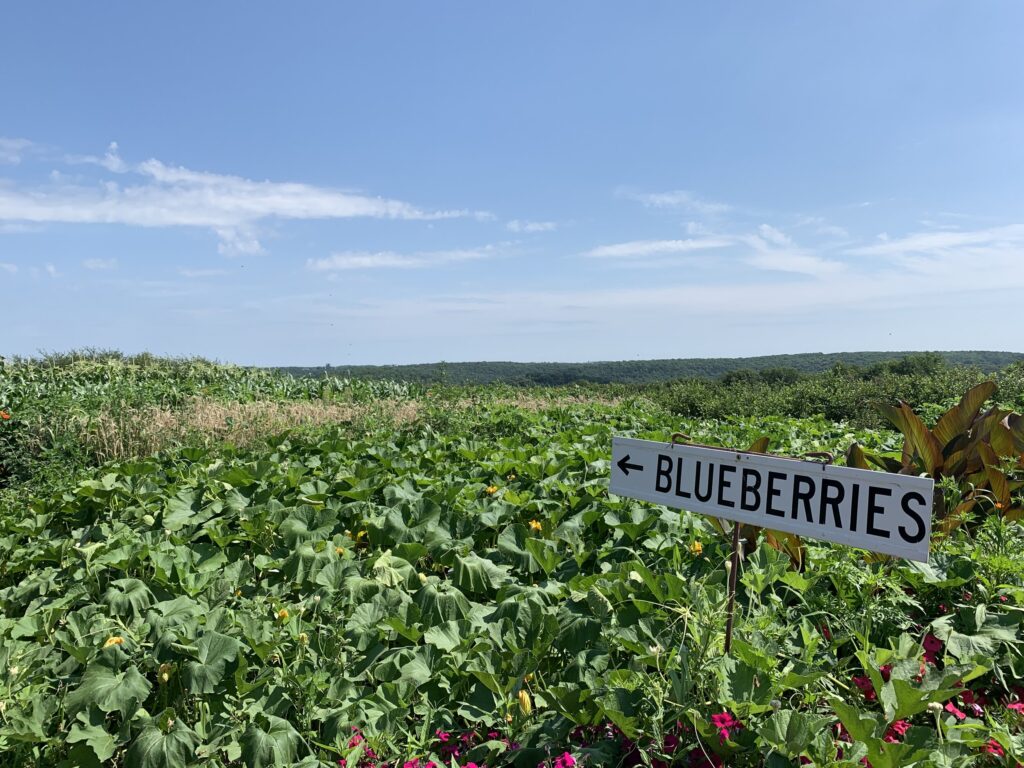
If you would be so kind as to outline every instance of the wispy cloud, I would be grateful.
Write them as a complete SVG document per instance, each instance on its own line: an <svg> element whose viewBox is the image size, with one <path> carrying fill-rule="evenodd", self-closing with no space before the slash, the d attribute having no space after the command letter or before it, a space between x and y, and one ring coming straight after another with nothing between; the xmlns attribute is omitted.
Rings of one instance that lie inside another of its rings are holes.
<svg viewBox="0 0 1024 768"><path fill-rule="evenodd" d="M89 270L95 271L112 270L116 269L117 265L117 260L112 258L108 259L94 258L90 258L82 261L82 266Z"/></svg>
<svg viewBox="0 0 1024 768"><path fill-rule="evenodd" d="M0 221L24 223L120 224L144 227L197 227L213 229L221 240L221 252L228 254L251 254L262 250L255 234L259 224L279 220L317 220L367 218L426 221L476 215L466 210L427 210L407 202L338 189L293 182L259 181L237 176L205 172L169 165L155 159L132 165L122 159L114 143L103 157L68 158L72 162L96 164L116 176L92 186L73 183L59 176L43 186L27 188L11 184L0 187ZM12 144L5 152L13 153Z"/></svg>
<svg viewBox="0 0 1024 768"><path fill-rule="evenodd" d="M6 138L0 137L0 164L19 164L24 154L34 146L33 142L23 139Z"/></svg>
<svg viewBox="0 0 1024 768"><path fill-rule="evenodd" d="M758 230L758 234L742 238L745 243L750 246L752 252L745 255L742 260L748 265L761 270L787 272L821 277L838 273L844 270L844 264L840 261L828 259L810 253L796 245L791 237L778 229L767 224L762 224Z"/></svg>
<svg viewBox="0 0 1024 768"><path fill-rule="evenodd" d="M16 274L18 271L18 266L12 263L0 262L0 270L4 271L10 274Z"/></svg>
<svg viewBox="0 0 1024 768"><path fill-rule="evenodd" d="M732 206L723 203L702 199L692 192L685 190L674 190L662 192L640 192L620 187L617 194L621 197L639 202L647 207L683 211L703 216L717 216L732 210Z"/></svg>
<svg viewBox="0 0 1024 768"><path fill-rule="evenodd" d="M851 254L869 256L903 256L915 254L929 256L990 252L1011 250L1019 252L1024 245L1024 224L974 230L948 230L920 232L894 239L884 236L875 244L850 249Z"/></svg>
<svg viewBox="0 0 1024 768"><path fill-rule="evenodd" d="M506 227L509 231L520 233L532 233L554 231L558 226L556 222L546 221L528 221L515 219L507 222Z"/></svg>
<svg viewBox="0 0 1024 768"><path fill-rule="evenodd" d="M438 251L403 254L391 251L348 251L336 253L326 258L312 259L307 260L307 269L318 272L332 272L363 269L418 269L450 263L481 259L491 256L494 252L493 245L478 249Z"/></svg>
<svg viewBox="0 0 1024 768"><path fill-rule="evenodd" d="M195 279L210 277L222 276L227 274L227 270L221 269L179 269L178 274L186 278Z"/></svg>
<svg viewBox="0 0 1024 768"><path fill-rule="evenodd" d="M583 256L590 258L615 259L626 259L683 254L698 251L725 247L733 244L734 240L724 237L708 237L679 240L640 240L599 246L584 252Z"/></svg>

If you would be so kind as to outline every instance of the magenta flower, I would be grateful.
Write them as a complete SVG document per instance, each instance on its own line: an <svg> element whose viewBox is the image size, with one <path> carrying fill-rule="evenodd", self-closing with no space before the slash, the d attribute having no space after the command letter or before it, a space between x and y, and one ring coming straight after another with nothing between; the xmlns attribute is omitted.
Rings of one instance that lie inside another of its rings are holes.
<svg viewBox="0 0 1024 768"><path fill-rule="evenodd" d="M720 743L724 744L726 740L730 738L731 731L742 729L743 725L729 712L727 711L722 713L711 716L711 724L718 730L720 738Z"/></svg>
<svg viewBox="0 0 1024 768"><path fill-rule="evenodd" d="M924 657L925 661L932 664L937 664L938 660L937 652L941 651L943 644L934 634L929 633L925 638L922 644L925 650Z"/></svg>
<svg viewBox="0 0 1024 768"><path fill-rule="evenodd" d="M957 707L951 699L946 705L944 709L954 715L958 720L962 720L966 719L966 714Z"/></svg>

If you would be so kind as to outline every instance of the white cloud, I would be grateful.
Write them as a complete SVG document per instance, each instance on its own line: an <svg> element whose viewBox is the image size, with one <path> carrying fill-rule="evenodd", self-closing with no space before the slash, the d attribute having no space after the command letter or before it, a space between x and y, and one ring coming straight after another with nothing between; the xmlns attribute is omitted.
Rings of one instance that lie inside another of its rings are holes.
<svg viewBox="0 0 1024 768"><path fill-rule="evenodd" d="M548 221L532 221L510 220L506 225L507 229L513 232L520 233L533 233L551 231L557 229L557 223Z"/></svg>
<svg viewBox="0 0 1024 768"><path fill-rule="evenodd" d="M95 271L116 269L117 265L117 260L113 258L108 259L90 258L83 261L82 264L86 269Z"/></svg>
<svg viewBox="0 0 1024 768"><path fill-rule="evenodd" d="M764 224L759 227L758 234L742 238L754 251L742 257L745 264L761 270L789 272L821 277L838 273L844 270L844 264L839 261L826 259L807 252L796 245L788 235L769 225Z"/></svg>
<svg viewBox="0 0 1024 768"><path fill-rule="evenodd" d="M493 254L493 246L480 249L440 251L402 254L391 251L370 252L366 251L349 251L337 253L325 258L309 259L306 264L307 269L318 272L332 272L362 269L397 268L402 269L430 267L448 263L486 258Z"/></svg>
<svg viewBox="0 0 1024 768"><path fill-rule="evenodd" d="M720 215L732 210L732 206L726 204L703 199L686 190L675 190L663 192L644 193L623 189L619 189L619 196L634 200L652 208L681 210L708 217Z"/></svg>
<svg viewBox="0 0 1024 768"><path fill-rule="evenodd" d="M672 255L723 247L733 244L732 239L721 237L705 237L707 238L676 240L642 240L599 246L583 253L583 256L591 258L633 258Z"/></svg>
<svg viewBox="0 0 1024 768"><path fill-rule="evenodd" d="M114 143L103 157L68 158L70 162L93 163L120 177L89 186L58 177L45 186L26 188L11 184L0 187L0 222L34 223L119 224L144 227L197 227L213 229L221 239L220 251L230 254L259 252L261 248L254 234L259 223L277 220L323 220L361 217L426 221L476 215L466 210L430 211L399 200L376 197L350 191L293 182L262 181L171 166L154 159L132 166L122 160ZM13 153L12 145L0 145L0 152Z"/></svg>
<svg viewBox="0 0 1024 768"><path fill-rule="evenodd" d="M246 228L217 228L216 232L220 241L218 245L218 252L227 256L255 255L263 252L262 245L251 230Z"/></svg>
<svg viewBox="0 0 1024 768"><path fill-rule="evenodd" d="M10 263L0 262L0 270L4 271L10 274L16 274L18 271L18 266L14 264Z"/></svg>
<svg viewBox="0 0 1024 768"><path fill-rule="evenodd" d="M44 271L52 278L56 278L60 276L60 274L56 268L52 263L47 263L44 267Z"/></svg>
<svg viewBox="0 0 1024 768"><path fill-rule="evenodd" d="M34 146L33 142L23 139L16 139L0 137L0 164L18 164L25 153Z"/></svg>
<svg viewBox="0 0 1024 768"><path fill-rule="evenodd" d="M762 239L772 244L780 246L792 246L792 239L781 231L767 224L762 224L759 228L759 234Z"/></svg>
<svg viewBox="0 0 1024 768"><path fill-rule="evenodd" d="M1024 225L1012 225L1002 227L974 230L945 230L916 233L898 238L892 238L886 234L879 235L879 242L873 245L851 249L850 253L857 255L872 256L904 256L915 254L928 256L965 255L969 253L990 252L1011 250L1018 251L1024 246Z"/></svg>

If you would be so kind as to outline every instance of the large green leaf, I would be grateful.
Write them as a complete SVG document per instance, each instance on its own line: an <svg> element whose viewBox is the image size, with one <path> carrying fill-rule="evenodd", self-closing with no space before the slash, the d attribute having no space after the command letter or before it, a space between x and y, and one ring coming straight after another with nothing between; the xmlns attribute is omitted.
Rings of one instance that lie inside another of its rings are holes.
<svg viewBox="0 0 1024 768"><path fill-rule="evenodd" d="M300 739L299 734L287 720L271 715L259 715L246 729L241 737L242 751L242 760L248 768L279 768L279 766L290 765L295 759Z"/></svg>
<svg viewBox="0 0 1024 768"><path fill-rule="evenodd" d="M195 764L195 751L200 742L198 736L190 729L186 723L177 719L174 710L168 708L158 717L150 718L129 748L125 760L125 768L184 768Z"/></svg>
<svg viewBox="0 0 1024 768"><path fill-rule="evenodd" d="M152 687L133 665L122 671L116 671L101 660L90 664L83 675L78 687L69 694L66 701L69 711L76 713L92 705L96 706L104 712L120 712L123 717L130 717L147 698Z"/></svg>
<svg viewBox="0 0 1024 768"><path fill-rule="evenodd" d="M183 665L182 671L185 684L194 693L213 693L224 676L229 664L233 665L242 647L238 640L218 632L206 631L196 643L196 660L190 660Z"/></svg>
<svg viewBox="0 0 1024 768"><path fill-rule="evenodd" d="M782 710L772 714L758 730L758 734L771 746L791 759L795 759L808 749L819 730L826 726L829 719L790 710Z"/></svg>
<svg viewBox="0 0 1024 768"><path fill-rule="evenodd" d="M103 762L111 758L116 750L117 743L113 735L105 730L105 715L97 707L89 707L87 711L79 712L67 738L68 743L84 742L91 749L99 762Z"/></svg>

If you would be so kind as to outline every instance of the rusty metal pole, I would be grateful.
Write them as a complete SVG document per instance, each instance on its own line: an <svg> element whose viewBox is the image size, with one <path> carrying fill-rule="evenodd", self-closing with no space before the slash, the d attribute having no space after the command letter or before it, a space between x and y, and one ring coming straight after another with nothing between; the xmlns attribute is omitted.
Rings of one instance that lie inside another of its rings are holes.
<svg viewBox="0 0 1024 768"><path fill-rule="evenodd" d="M727 656L731 650L734 621L736 586L736 582L740 558L740 526L739 522L734 522L733 527L731 563L728 579L728 596L727 619L724 649Z"/></svg>

